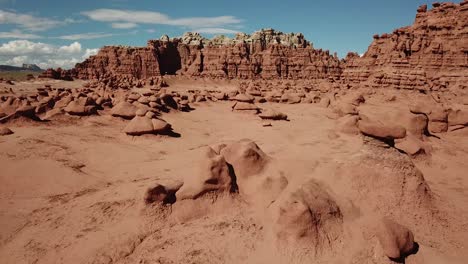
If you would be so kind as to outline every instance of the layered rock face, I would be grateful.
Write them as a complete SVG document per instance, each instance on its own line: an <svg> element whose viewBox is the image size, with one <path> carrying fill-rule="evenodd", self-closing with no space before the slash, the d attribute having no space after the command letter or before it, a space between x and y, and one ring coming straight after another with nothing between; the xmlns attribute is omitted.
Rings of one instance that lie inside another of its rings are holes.
<svg viewBox="0 0 468 264"><path fill-rule="evenodd" d="M181 38L170 39L165 35L159 40L149 40L147 47L115 47L107 46L101 49L97 55L91 57L71 70L71 74L77 78L88 79L101 78L109 74L126 75L141 79L168 74L179 74L191 76L200 76L214 78L240 78L244 79L263 78L267 79L280 78L324 79L340 77L341 73L340 61L336 55L332 56L328 51L315 50L302 34L287 34L269 29L264 29L251 35L243 34L238 34L234 40L221 36L211 40L205 39L197 33L187 33Z"/></svg>
<svg viewBox="0 0 468 264"><path fill-rule="evenodd" d="M112 46L106 46L101 48L98 54L89 58L83 62L76 64L75 68L71 70L71 75L77 78L84 79L98 79L112 75L121 75L134 77L140 79L145 79L154 76L159 76L160 72L159 63L156 52L153 48L149 47L140 48L136 47Z"/></svg>
<svg viewBox="0 0 468 264"><path fill-rule="evenodd" d="M432 9L428 10L426 5L421 6L417 11L415 22L412 26L400 28L389 34L375 35L373 43L369 47L368 51L361 57L353 53L349 54L345 60L344 70L342 76L344 83L351 85L361 85L373 87L391 87L400 89L441 90L450 87L466 88L468 79L468 0L459 4L449 3L434 3Z"/></svg>
<svg viewBox="0 0 468 264"><path fill-rule="evenodd" d="M106 46L96 55L79 64L74 69L58 74L84 79L107 79L112 76L139 79L146 79L167 74L175 74L213 78L266 79L289 79L332 80L350 87L392 88L426 90L463 89L467 87L468 75L468 0L458 3L435 3L430 11L425 5L418 8L414 25L398 29L390 34L376 35L367 52L361 57L356 53L351 53L342 60L326 51L316 49L300 34L291 33L287 34L270 29L263 29L252 34L239 33L232 39L222 36L207 40L197 33L186 33L180 38L170 38L165 35L158 40L149 40L146 47Z"/></svg>

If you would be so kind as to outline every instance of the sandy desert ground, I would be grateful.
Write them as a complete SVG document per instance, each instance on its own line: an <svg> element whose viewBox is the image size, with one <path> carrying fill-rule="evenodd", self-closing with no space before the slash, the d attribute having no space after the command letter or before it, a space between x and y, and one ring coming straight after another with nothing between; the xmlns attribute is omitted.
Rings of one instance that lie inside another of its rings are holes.
<svg viewBox="0 0 468 264"><path fill-rule="evenodd" d="M232 101L198 102L189 104L195 109L189 112L171 111L162 115L176 133L171 136L157 135L129 136L122 132L129 121L111 116L106 108L97 115L79 117L66 115L48 122L14 120L6 124L15 134L0 137L0 258L2 263L393 263L385 256L375 231L381 218L386 216L411 230L419 247L402 262L408 263L465 263L468 258L468 128L424 138L426 152L412 157L377 140L353 131L343 134L342 117L338 117L332 106L340 100L332 98L332 105L327 108L317 104L292 104L268 103L258 104L261 108L272 108L287 114L289 120L271 121L269 127L256 115L231 111ZM244 182L239 182L239 192L209 192L194 199L177 200L174 204L145 203L144 198L148 188L160 184L183 182L196 174L207 147L226 142L235 142L250 138L268 157L268 167L260 174L272 181L252 182L250 190ZM281 201L286 193L294 193L305 186L311 186L318 215L327 211L332 203L335 212L323 214L313 226L317 230L307 230L292 241L285 239L302 223L294 217L295 201L278 209L275 200ZM390 113L400 109L407 111L409 105L418 99L426 100L429 95L388 90L364 94L365 102L358 107L360 113ZM237 82L191 81L173 79L168 90L181 92L192 89L229 89L237 87ZM79 88L83 82L37 81L18 83L13 88L26 94L47 83L55 87ZM292 216L281 219L281 214L288 214L290 208ZM395 96L391 101L383 99Z"/></svg>

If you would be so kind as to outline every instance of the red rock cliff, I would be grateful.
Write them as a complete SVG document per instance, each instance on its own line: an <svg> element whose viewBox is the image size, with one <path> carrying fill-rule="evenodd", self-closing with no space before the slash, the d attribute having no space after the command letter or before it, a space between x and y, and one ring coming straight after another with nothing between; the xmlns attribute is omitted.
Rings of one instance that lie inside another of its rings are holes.
<svg viewBox="0 0 468 264"><path fill-rule="evenodd" d="M93 79L112 74L125 75L137 78L146 78L175 73L192 76L201 76L215 78L240 78L244 79L259 78L291 78L318 79L339 78L342 71L338 57L330 55L328 51L315 50L302 34L285 34L267 28L251 35L239 34L232 40L221 36L211 40L205 39L198 34L186 33L183 37L170 40L166 35L159 40L150 40L147 47L115 47L107 46L101 49L98 54L78 64L71 70L74 77L85 79Z"/></svg>
<svg viewBox="0 0 468 264"><path fill-rule="evenodd" d="M459 4L449 3L434 3L432 9L428 11L427 6L421 6L418 10L414 25L395 30L392 34L375 35L373 43L369 47L367 52L361 57L356 54L349 54L345 61L343 76L343 82L354 86L389 87L405 89L431 90L438 90L453 87L466 88L468 79L468 0Z"/></svg>

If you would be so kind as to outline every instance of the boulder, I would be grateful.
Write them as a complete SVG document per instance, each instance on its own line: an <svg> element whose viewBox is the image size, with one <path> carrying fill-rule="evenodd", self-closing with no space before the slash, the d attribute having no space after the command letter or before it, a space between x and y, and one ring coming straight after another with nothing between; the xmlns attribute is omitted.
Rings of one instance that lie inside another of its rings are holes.
<svg viewBox="0 0 468 264"><path fill-rule="evenodd" d="M377 236L381 246L386 256L394 260L399 260L404 258L412 252L415 246L414 239L414 235L408 228L401 225L388 218L383 218L378 226L377 231Z"/></svg>
<svg viewBox="0 0 468 264"><path fill-rule="evenodd" d="M246 94L238 94L232 99L238 102L253 103L255 99L252 95Z"/></svg>
<svg viewBox="0 0 468 264"><path fill-rule="evenodd" d="M151 115L147 115L147 113L152 113L145 110L138 109L136 116L127 124L128 125L124 128L124 132L128 135L137 136L145 134L166 134L170 133L171 129L171 125L164 121L160 119L154 118L154 113Z"/></svg>
<svg viewBox="0 0 468 264"><path fill-rule="evenodd" d="M217 99L218 100L226 100L227 96L226 93L221 92L217 92L213 94L213 97Z"/></svg>
<svg viewBox="0 0 468 264"><path fill-rule="evenodd" d="M45 116L42 118L45 120L50 120L56 118L56 117L65 115L67 113L62 109L64 108L55 108L51 110L46 112Z"/></svg>
<svg viewBox="0 0 468 264"><path fill-rule="evenodd" d="M67 105L64 109L68 114L74 115L78 115L82 116L96 114L97 112L97 108L92 99L88 97L79 97L77 98L76 98Z"/></svg>
<svg viewBox="0 0 468 264"><path fill-rule="evenodd" d="M286 103L292 104L296 104L301 102L301 96L299 94L291 93L284 93L281 97L281 102Z"/></svg>
<svg viewBox="0 0 468 264"><path fill-rule="evenodd" d="M149 102L149 98L145 96L142 96L136 101L142 104L144 104L148 105L150 101Z"/></svg>
<svg viewBox="0 0 468 264"><path fill-rule="evenodd" d="M357 124L358 124L358 128L360 132L366 135L378 138L385 139L395 139L404 138L406 135L406 130L404 127L396 125L388 125L377 121L363 120L359 120Z"/></svg>
<svg viewBox="0 0 468 264"><path fill-rule="evenodd" d="M232 107L232 108L234 111L247 112L255 114L257 114L259 110L259 107L252 103L240 102L236 102Z"/></svg>
<svg viewBox="0 0 468 264"><path fill-rule="evenodd" d="M287 115L276 110L272 109L265 109L267 110L262 110L262 111L259 115L259 116L261 119L280 120L287 120Z"/></svg>
<svg viewBox="0 0 468 264"><path fill-rule="evenodd" d="M126 134L135 136L140 135L153 133L153 124L151 119L144 116L135 116L128 124L124 129L124 131Z"/></svg>
<svg viewBox="0 0 468 264"><path fill-rule="evenodd" d="M407 135L405 138L401 139L395 140L395 144L394 147L399 150L411 156L414 156L418 154L425 153L424 145L422 141L416 137L411 135Z"/></svg>
<svg viewBox="0 0 468 264"><path fill-rule="evenodd" d="M73 102L73 97L70 95L66 96L65 96L60 99L59 100L55 102L54 108L65 108L72 100Z"/></svg>
<svg viewBox="0 0 468 264"><path fill-rule="evenodd" d="M132 104L126 101L122 101L117 104L111 109L111 115L116 117L120 117L126 119L131 119L135 117L136 113L136 112L138 108Z"/></svg>
<svg viewBox="0 0 468 264"><path fill-rule="evenodd" d="M162 134L164 134L170 131L171 129L171 125L162 119L152 118L151 120L153 127L153 133Z"/></svg>

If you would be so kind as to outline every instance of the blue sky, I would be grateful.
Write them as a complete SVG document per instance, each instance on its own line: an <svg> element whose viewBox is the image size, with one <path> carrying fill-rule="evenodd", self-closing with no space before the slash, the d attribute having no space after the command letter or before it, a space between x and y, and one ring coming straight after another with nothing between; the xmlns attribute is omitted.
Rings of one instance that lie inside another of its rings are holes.
<svg viewBox="0 0 468 264"><path fill-rule="evenodd" d="M364 54L374 34L389 32L396 28L412 24L414 20L418 6L433 2L422 0L357 0L353 1L333 0L288 0L255 1L183 0L170 1L148 0L82 0L78 1L56 0L0 0L0 64L20 64L24 62L34 62L43 67L54 66L71 67L75 63L96 52L100 46L115 44L145 46L148 39L157 38L166 33L171 37L182 35L185 31L198 31L208 37L221 33L229 33L238 31L250 33L261 28L271 27L284 32L301 32L318 48L328 49L343 58L349 50Z"/></svg>

